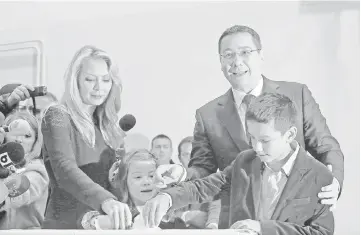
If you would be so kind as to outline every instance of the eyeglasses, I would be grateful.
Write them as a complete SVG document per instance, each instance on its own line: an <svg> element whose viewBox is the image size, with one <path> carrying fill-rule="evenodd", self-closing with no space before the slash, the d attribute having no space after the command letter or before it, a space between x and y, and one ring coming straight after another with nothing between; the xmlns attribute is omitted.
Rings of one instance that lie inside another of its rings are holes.
<svg viewBox="0 0 361 235"><path fill-rule="evenodd" d="M228 51L221 54L219 55L225 59L229 60L234 59L236 55L244 59L248 59L251 56L252 52L259 51L262 49L246 49L248 50L244 50L236 52Z"/></svg>

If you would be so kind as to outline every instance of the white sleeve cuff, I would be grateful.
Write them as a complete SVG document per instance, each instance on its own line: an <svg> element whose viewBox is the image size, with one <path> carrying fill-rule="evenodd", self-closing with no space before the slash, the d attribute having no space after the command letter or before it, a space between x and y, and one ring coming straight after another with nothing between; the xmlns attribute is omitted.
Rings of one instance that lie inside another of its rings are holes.
<svg viewBox="0 0 361 235"><path fill-rule="evenodd" d="M168 209L172 207L172 199L170 195L168 193L160 192L159 195L166 195L169 199L169 205Z"/></svg>

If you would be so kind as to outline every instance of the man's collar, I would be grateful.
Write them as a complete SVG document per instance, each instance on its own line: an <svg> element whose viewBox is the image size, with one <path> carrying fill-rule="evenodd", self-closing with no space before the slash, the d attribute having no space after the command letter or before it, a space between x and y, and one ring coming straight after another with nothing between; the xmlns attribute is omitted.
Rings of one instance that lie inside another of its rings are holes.
<svg viewBox="0 0 361 235"><path fill-rule="evenodd" d="M295 142L291 144L291 147L294 151L287 161L282 167L282 170L284 174L288 177L289 177L295 161L299 151L300 147L298 143L298 142L295 141ZM263 165L262 169L264 169L266 167L272 171L273 171L268 165L267 167L267 163L263 163Z"/></svg>
<svg viewBox="0 0 361 235"><path fill-rule="evenodd" d="M242 91L237 90L232 87L232 91L235 102L238 108L241 105L243 98L248 94ZM250 92L248 93L257 97L262 93L263 85L264 82L262 78L254 89Z"/></svg>

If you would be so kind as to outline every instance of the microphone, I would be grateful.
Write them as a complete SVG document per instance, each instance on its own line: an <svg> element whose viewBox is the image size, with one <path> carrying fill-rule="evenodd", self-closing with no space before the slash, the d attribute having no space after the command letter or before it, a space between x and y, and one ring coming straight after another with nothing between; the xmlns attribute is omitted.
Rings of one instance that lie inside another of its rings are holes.
<svg viewBox="0 0 361 235"><path fill-rule="evenodd" d="M121 129L125 132L129 131L130 130L134 127L136 123L136 119L133 115L129 114L127 114L123 116L119 121L119 125Z"/></svg>
<svg viewBox="0 0 361 235"><path fill-rule="evenodd" d="M130 114L125 114L119 121L119 125L121 129L125 132L129 131L130 130L135 126L136 122L136 120L134 116ZM116 159L117 161L122 160L126 153L124 146L120 148L116 149Z"/></svg>
<svg viewBox="0 0 361 235"><path fill-rule="evenodd" d="M21 144L13 142L9 142L0 146L0 179L3 179L4 184L6 185L9 191L9 197L16 197L22 194L29 189L30 185L30 181L26 176L19 174L19 170L25 166L26 162L25 156L24 149Z"/></svg>
<svg viewBox="0 0 361 235"><path fill-rule="evenodd" d="M16 168L21 168L25 165L26 161L24 156L25 156L24 148L23 148L21 144L13 142L9 142L0 146L0 167L10 169L11 167L12 166Z"/></svg>

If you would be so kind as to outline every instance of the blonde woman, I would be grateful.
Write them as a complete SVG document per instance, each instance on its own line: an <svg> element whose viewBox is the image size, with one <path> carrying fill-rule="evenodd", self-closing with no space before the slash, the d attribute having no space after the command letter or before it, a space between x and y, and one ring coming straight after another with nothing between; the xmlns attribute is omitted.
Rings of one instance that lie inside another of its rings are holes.
<svg viewBox="0 0 361 235"><path fill-rule="evenodd" d="M35 116L27 112L14 111L5 119L5 125L9 125L10 134L5 137L5 142L16 142L22 145L24 149L26 162L25 170L22 174L28 178L30 182L30 188L23 194L14 198L6 198L4 206L0 209L5 211L4 216L0 222L0 229L40 229L43 221L48 191L49 179L42 159L40 155L42 144L42 137L38 122Z"/></svg>
<svg viewBox="0 0 361 235"><path fill-rule="evenodd" d="M123 228L131 224L131 220L125 220L124 214L131 218L131 214L127 205L118 201L116 197L109 190L108 172L115 160L115 150L123 145L124 133L117 124L120 107L121 83L117 68L113 61L107 53L92 46L85 46L75 54L65 74L65 91L59 104L51 106L45 112L42 122L42 130L44 137L44 145L43 152L46 168L50 178L51 193L45 215L43 228L50 229L77 229L77 221L79 213L90 208L101 211L113 217L117 228Z"/></svg>

